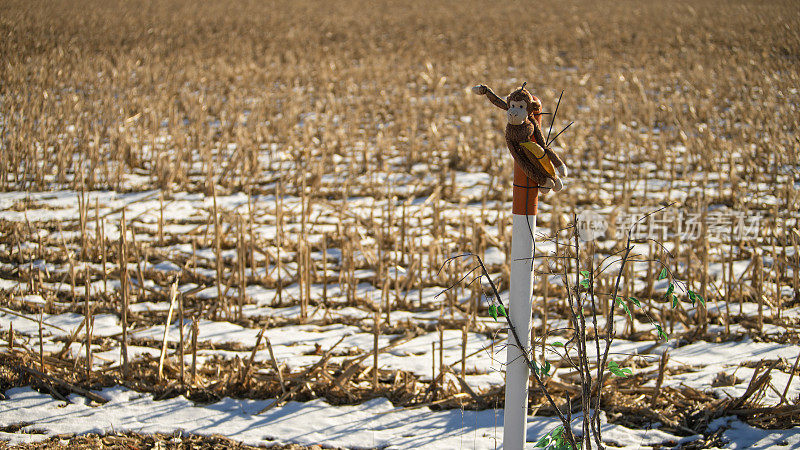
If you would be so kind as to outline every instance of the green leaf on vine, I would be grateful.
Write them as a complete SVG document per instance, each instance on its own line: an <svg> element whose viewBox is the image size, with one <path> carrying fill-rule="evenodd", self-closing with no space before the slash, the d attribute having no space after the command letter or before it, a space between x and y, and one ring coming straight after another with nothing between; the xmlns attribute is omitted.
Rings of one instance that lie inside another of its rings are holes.
<svg viewBox="0 0 800 450"><path fill-rule="evenodd" d="M631 311L630 310L627 304L627 303L622 302L622 306L624 310L631 320L633 320Z"/></svg>
<svg viewBox="0 0 800 450"><path fill-rule="evenodd" d="M497 311L498 315L507 317L506 311L503 305L502 304L497 306Z"/></svg>
<svg viewBox="0 0 800 450"><path fill-rule="evenodd" d="M489 305L489 313L491 317L492 317L497 321L498 314L497 313L497 308L495 305L491 305L490 307Z"/></svg>
<svg viewBox="0 0 800 450"><path fill-rule="evenodd" d="M538 440L534 446L534 448L545 448L550 444L551 438L549 434L547 434Z"/></svg>
<svg viewBox="0 0 800 450"><path fill-rule="evenodd" d="M663 327L659 324L655 324L656 330L657 330L658 338L666 340L668 337L666 333L664 332Z"/></svg>
<svg viewBox="0 0 800 450"><path fill-rule="evenodd" d="M620 368L616 362L612 361L608 361L608 370L616 376L622 377L626 377L632 374L632 370L628 368Z"/></svg>
<svg viewBox="0 0 800 450"><path fill-rule="evenodd" d="M556 341L554 342L553 342L549 345L556 346L564 347L564 344L562 342Z"/></svg>
<svg viewBox="0 0 800 450"><path fill-rule="evenodd" d="M538 440L534 446L534 448L545 448L549 450L572 450L572 446L566 439L564 428L563 426L558 426ZM577 449L581 450L581 442L577 442Z"/></svg>
<svg viewBox="0 0 800 450"><path fill-rule="evenodd" d="M629 297L630 301L638 307L641 307L641 304L639 300L634 297Z"/></svg>
<svg viewBox="0 0 800 450"><path fill-rule="evenodd" d="M534 448L545 448L549 450L572 450L572 446L567 440L563 426L558 426L538 440L534 446ZM581 449L581 442L577 442L577 449Z"/></svg>
<svg viewBox="0 0 800 450"><path fill-rule="evenodd" d="M617 297L616 301L618 305L619 305L623 308L625 312L631 319L632 321L632 314L624 298L620 297Z"/></svg>
<svg viewBox="0 0 800 450"><path fill-rule="evenodd" d="M658 280L661 280L667 278L668 274L668 272L666 268L662 268L662 269L658 277Z"/></svg>
<svg viewBox="0 0 800 450"><path fill-rule="evenodd" d="M585 271L580 271L580 273L583 277L588 278L591 276L591 272L587 271L583 270Z"/></svg>

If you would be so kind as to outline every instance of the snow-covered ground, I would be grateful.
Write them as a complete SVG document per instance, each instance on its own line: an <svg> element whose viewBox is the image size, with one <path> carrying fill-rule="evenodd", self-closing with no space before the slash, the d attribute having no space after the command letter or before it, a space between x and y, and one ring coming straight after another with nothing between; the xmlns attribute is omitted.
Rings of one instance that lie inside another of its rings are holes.
<svg viewBox="0 0 800 450"><path fill-rule="evenodd" d="M0 438L12 444L42 441L52 435L99 434L128 432L173 434L177 432L205 435L220 434L250 445L281 444L296 443L310 445L321 443L332 447L406 449L496 449L502 440L503 411L494 409L480 411L462 410L433 411L428 408L397 408L385 399L374 399L359 405L345 406L331 406L323 400L293 402L261 413L273 400L239 400L227 398L210 405L197 405L181 397L155 402L150 395L116 387L97 392L110 401L104 405L89 404L83 397L71 396L69 405L26 388L15 388L7 391L7 400L0 403L0 418L3 423L28 423L17 433L1 433ZM716 420L711 425L712 431L725 427L726 448L747 449L800 448L800 430L758 430L729 415ZM603 420L603 437L609 448L636 449L669 448L696 440L699 436L679 437L656 429L638 430L610 424ZM528 421L527 441L534 441L561 424L556 418L530 417Z"/></svg>
<svg viewBox="0 0 800 450"><path fill-rule="evenodd" d="M467 355L463 380L476 392L503 386L506 329L483 313L472 315L470 290L456 289L449 300L441 293L453 279L432 269L457 247L437 243L432 227L436 220L444 223L439 239L458 240L465 222L487 240L482 252L490 271L499 276L506 261L503 216L507 203L476 201L491 188L485 174L459 173L456 177L458 203L429 196L410 199L403 204L357 196L341 202L312 202L308 216L311 223L304 236L298 221L302 201L294 196L217 195L218 208L227 214L255 212L251 238L265 244L244 270L249 279L241 298L237 282L222 287L224 298L243 299L242 319L198 317L198 365L215 358L270 362L267 348L252 349L260 330L271 345L276 361L294 372L319 362L319 354L343 338L331 364L374 350L372 306L382 299L401 305L380 318L382 326L405 328L472 323L465 334L459 325L447 325L442 332L417 330L411 338L395 331L379 336L378 368L406 371L425 383L432 378L432 361L442 345L443 363L460 372L462 355ZM445 448L495 448L502 412L395 408L386 400L373 400L360 405L332 406L320 400L282 405L262 415L254 414L272 400L227 400L199 407L182 398L161 401L117 387L103 392L112 401L102 406L88 406L79 398L71 406L25 389L13 389L0 404L0 426L31 422L25 430L41 430L47 433L4 433L1 437L16 442L52 434L115 431L217 433L248 443L290 442L350 447ZM743 395L759 362L781 360L759 402L766 406L800 397L800 376L791 377L789 371L800 349L780 337L796 332L797 306L778 309L773 301L724 304L729 264L740 289L751 289L754 258L733 252L720 241L712 254L707 312L717 317L709 326L710 335L723 335L722 316L751 320L766 317L757 340L742 323L731 322L729 339L684 341L679 335L691 329L680 321L669 324L670 338L657 343L652 325L640 315L633 318L633 328L651 333L640 341L618 337L611 350L612 359L635 364L636 373L647 374L641 388L654 389L659 358L668 350L669 362L662 388L691 388L725 399ZM119 296L118 266L112 258L106 264L107 282L99 276L104 267L96 261L80 261L77 192L60 191L35 193L0 193L0 218L12 223L31 224L27 241L0 243L0 252L29 255L23 262L0 262L3 273L44 273L45 282L33 284L26 278L0 277L0 286L10 307L0 311L0 346L7 347L8 329L14 327L16 343L39 352L39 318L42 323L42 348L47 355L63 351L67 336L74 336L62 357L76 359L85 354L82 308L65 299L72 295L71 275L92 274L91 282L74 290L81 303L86 288L93 295ZM99 232L95 215L99 214L107 241L119 240L121 209L125 205L128 230L135 229L136 242L147 244L149 257L128 264L132 286L131 316L136 321L128 336L137 342L128 346L129 356L159 357L170 304L139 291L140 273L146 289L163 297L169 291L155 279L187 272L214 280L217 257L230 267L238 260L237 248L229 245L217 255L213 242L212 199L201 194L173 193L162 208L157 190L125 194L109 192L87 192L87 204L96 205L85 225L88 238L93 243ZM106 372L120 369L120 313L106 310L93 316L93 335L105 343L93 353L92 369ZM759 431L733 418L715 421L732 447L796 445L799 430ZM608 424L607 442L636 448L675 444L682 438L654 430L632 430ZM409 243L419 249L440 246L441 254L425 251L403 257L393 248L376 248L375 229L386 226L396 232L404 225ZM318 274L325 266L328 282L304 285L295 280L300 271L297 242L304 238L312 245L309 256ZM168 360L176 361L181 324L187 337L192 320L179 321L175 313L167 328ZM217 285L178 284L178 289L199 303L218 301ZM320 248L324 232L329 237L342 226L350 228L355 239L347 255L342 247ZM548 343L564 340L569 321L553 314L547 319ZM647 263L637 263L630 284L634 291L648 290ZM553 418L530 418L529 439L534 440L555 424ZM375 282L378 251L390 261L383 275L394 282L388 289ZM763 281L763 292L791 298L791 286L776 286L769 277ZM794 255L794 246L764 249L763 265L773 265L770 255ZM63 253L64 249L76 258L72 264L36 257L40 252ZM282 224L283 248L276 245L276 203L289 218ZM302 311L298 303L306 288L313 301L304 324L297 321ZM542 239L536 254L547 255L555 250L553 242ZM555 365L560 359L558 348L549 346L543 357ZM234 227L223 223L229 244L239 244ZM656 298L668 288L666 279L651 283ZM689 319L698 315L698 306L680 305ZM653 300L647 311L661 312L669 304ZM625 329L628 318L620 313L614 318L618 330ZM547 278L552 287L563 287L563 280L556 274ZM567 368L555 368L554 380L565 381ZM548 221L554 210L542 203L541 218ZM548 309L556 311L562 299L549 297ZM421 290L405 284L409 277L426 286ZM347 276L347 258L353 258L357 269ZM273 284L279 278L291 280L279 291ZM533 319L538 330L545 322L539 312ZM640 244L636 251L646 256L653 250ZM163 244L157 238L159 223L166 238ZM792 268L784 266L785 278L793 276ZM486 298L479 298L480 309L485 312ZM406 219L398 224L400 206ZM93 308L105 305L93 298ZM283 325L262 326L280 320ZM501 298L509 294L501 285ZM535 305L545 301L537 295Z"/></svg>
<svg viewBox="0 0 800 450"><path fill-rule="evenodd" d="M72 396L70 405L26 388L15 388L7 392L8 399L0 404L0 417L3 423L31 423L17 433L2 433L0 437L14 443L39 441L55 434L107 433L133 431L140 433L172 433L176 431L197 434L220 434L250 445L281 443L318 444L345 448L495 449L502 441L503 411L492 409L480 411L460 410L432 411L428 408L397 408L385 399L376 399L354 406L331 406L323 400L292 402L259 414L271 401L225 399L210 405L196 405L181 397L155 402L151 396L117 387L98 392L110 401L103 405L87 405L84 398ZM693 438L680 438L658 430L634 430L619 426L606 424L604 431L606 442L626 448L651 448L655 445L673 445ZM561 423L554 418L531 417L528 422L528 440L535 440Z"/></svg>

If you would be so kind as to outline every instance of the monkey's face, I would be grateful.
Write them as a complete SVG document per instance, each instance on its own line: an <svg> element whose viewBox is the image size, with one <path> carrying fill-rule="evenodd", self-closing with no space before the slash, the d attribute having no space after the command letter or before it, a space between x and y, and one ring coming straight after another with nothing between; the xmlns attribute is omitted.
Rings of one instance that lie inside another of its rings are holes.
<svg viewBox="0 0 800 450"><path fill-rule="evenodd" d="M528 112L529 107L528 102L524 100L510 100L508 102L507 119L509 124L514 125L521 125L526 119L528 117L529 111Z"/></svg>

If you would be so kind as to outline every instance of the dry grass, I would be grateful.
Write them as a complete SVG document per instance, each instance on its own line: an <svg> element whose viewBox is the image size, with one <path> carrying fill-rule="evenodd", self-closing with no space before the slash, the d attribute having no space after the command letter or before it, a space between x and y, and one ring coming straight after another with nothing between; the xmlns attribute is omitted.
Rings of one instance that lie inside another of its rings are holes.
<svg viewBox="0 0 800 450"><path fill-rule="evenodd" d="M5 189L39 189L61 185L92 188L121 188L127 173L143 174L147 184L181 190L209 189L208 174L228 189L265 186L279 177L296 190L303 174L312 181L331 172L334 154L349 159L353 176L367 170L407 171L420 162L428 173L439 173L445 186L452 168L489 171L507 182L510 171L496 160L494 149L502 148L501 117L480 99L464 95L465 88L482 81L504 93L525 80L549 106L560 89L567 91L562 114L578 123L565 140L568 161L589 192L621 183L610 170L593 177L588 169L605 159L624 169L637 161L651 161L673 181L698 173L731 175L735 204L750 203L744 187L756 181L774 183L786 211L797 205L796 190L775 178L798 160L797 123L799 46L797 10L791 2L621 2L545 2L534 9L508 3L489 7L473 2L395 2L376 9L363 2L245 2L234 9L221 2L74 2L7 2L2 18L2 103L3 131L2 182ZM277 147L303 162L302 173L284 173L272 158ZM664 149L685 144L688 152L678 158ZM317 193L335 197L336 185ZM721 188L711 200L732 195ZM461 115L474 118L470 125L458 121ZM561 196L566 203L578 202L568 194ZM521 16L526 23L508 23ZM345 174L335 173L339 185Z"/></svg>
<svg viewBox="0 0 800 450"><path fill-rule="evenodd" d="M190 449L195 450L228 449L247 450L263 449L276 450L322 450L322 446L316 445L307 447L295 444L279 445L252 446L239 443L221 436L184 435L180 433L172 435L158 434L148 435L132 432L125 433L113 433L105 435L99 435L92 433L81 436L54 436L40 443L18 445L13 448L33 450L94 449L102 448L119 449L158 449L173 450Z"/></svg>
<svg viewBox="0 0 800 450"><path fill-rule="evenodd" d="M380 7L363 1L223 2L176 1L114 2L3 2L0 18L0 190L142 191L160 188L167 206L183 191L215 198L203 215L170 222L198 226L190 233L169 233L133 217L124 222L140 240L123 242L129 263L170 261L182 268L178 282L217 287L222 301L205 301L190 294L182 297L187 317L229 320L250 327L306 322L316 308L336 308L307 290L313 282L341 286L348 305L375 312L381 333L450 328L489 332L474 316L487 314L477 303L456 304L457 293L442 299L449 309L435 325L391 322L392 311L430 309L408 295L416 288L447 285L461 277L456 270L435 273L448 253L508 246L511 169L502 134L503 116L466 88L484 82L502 95L525 81L550 109L562 88L566 93L558 116L577 122L559 142L571 172L566 191L542 198L541 228L558 231L572 214L586 207L652 208L672 200L686 213L714 207L763 215L756 234L747 239L715 240L706 235L690 242L667 236L678 259L676 272L711 300L724 299L730 305L753 301L760 305L758 318L720 311L693 317L681 309L657 317L665 323L701 329L685 339L722 339L706 326L740 324L756 339L797 344L796 334L770 335L762 331L765 322L797 329L798 317L780 316L780 310L798 305L799 119L800 14L794 2L693 1L689 2L538 2L536 8L507 2L390 2ZM84 282L119 278L120 242L101 236L91 200L74 219L31 224L0 218L2 277L21 281L48 298L48 313L84 312ZM352 397L336 390L321 372L313 374L318 389L296 394L298 399L320 396L352 402L374 395L395 395L398 404L415 405L459 394L457 386L416 387L411 397L397 390L398 373L381 373L380 387L362 388L370 379L367 359L353 380ZM241 308L251 302L239 288L256 284L280 292L294 282L300 285L299 296L279 296L275 306L300 305L301 315L293 319L245 317ZM227 369L231 385L219 385L213 395L273 396L280 392L274 373L254 382L261 390L237 392L242 366L239 360L199 369L200 380ZM130 286L131 303L168 300L170 277L130 265L130 279L155 283L150 290ZM181 372L167 362L166 379L159 381L154 360L140 361L142 383L164 392L177 386ZM92 297L92 312L120 314L122 292L110 289ZM379 306L355 293L359 268L375 271L366 281L382 292ZM209 260L168 251L176 243L219 254L235 248L237 258ZM455 180L466 172L490 174L482 195L468 194ZM216 206L216 196L244 192L255 206L233 211ZM538 315L565 316L558 286L547 286L551 306L536 305ZM724 264L752 258L760 251L772 264L755 263L736 280ZM44 274L23 265L37 258L70 270L70 277ZM133 326L164 323L164 314L136 313L125 319ZM50 355L49 369L64 376L78 363ZM1 304L31 316L39 311L3 293ZM42 283L69 282L72 292L43 292ZM117 212L102 205L103 226L120 225ZM712 284L708 264L723 263L723 278ZM341 260L313 258L325 249L341 249ZM636 396L609 405L610 411L628 411ZM622 335L633 340L653 338L632 327ZM352 213L350 198L375 199L357 206L366 212ZM26 199L7 211L41 209ZM278 268L258 277L251 270L266 263ZM658 296L646 290L634 293L657 306ZM109 264L109 270L82 269L85 262ZM321 371L337 377L347 368L334 365ZM297 265L287 279L278 275L289 262ZM710 398L684 400L687 405L710 405ZM376 329L370 320L352 322L370 332ZM94 339L91 344L110 349L112 340ZM276 227L272 234L252 230L262 224ZM398 264L408 270L402 277L389 274ZM672 415L668 402L652 407ZM78 232L66 240L58 237L61 230ZM653 278L653 274L633 274L629 280ZM497 392L486 392L486 400L496 404ZM507 278L507 263L493 268ZM616 244L608 240L602 251L611 252ZM289 196L296 201L292 209L282 203ZM41 239L39 228L53 234Z"/></svg>

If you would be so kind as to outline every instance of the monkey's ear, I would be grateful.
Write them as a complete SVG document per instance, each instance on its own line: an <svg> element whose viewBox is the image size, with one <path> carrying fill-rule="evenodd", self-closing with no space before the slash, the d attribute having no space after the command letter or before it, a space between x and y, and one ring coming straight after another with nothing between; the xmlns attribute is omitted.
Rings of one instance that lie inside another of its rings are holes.
<svg viewBox="0 0 800 450"><path fill-rule="evenodd" d="M534 113L537 112L541 111L541 104L538 100L538 99L534 97L528 106L528 111L529 115Z"/></svg>

